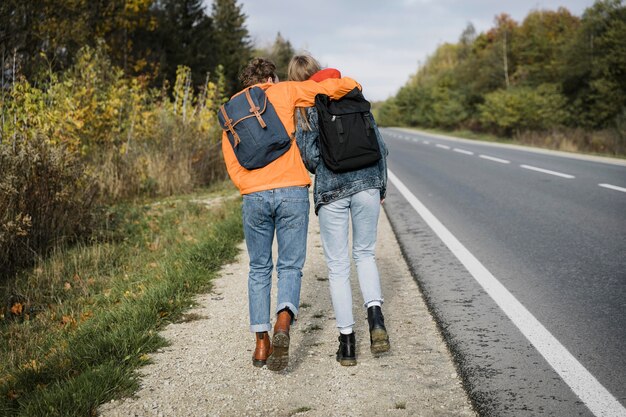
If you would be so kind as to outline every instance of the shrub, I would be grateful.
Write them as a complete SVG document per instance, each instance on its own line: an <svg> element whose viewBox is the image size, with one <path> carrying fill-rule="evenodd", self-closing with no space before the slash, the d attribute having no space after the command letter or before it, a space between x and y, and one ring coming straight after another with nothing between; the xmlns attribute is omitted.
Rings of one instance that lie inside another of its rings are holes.
<svg viewBox="0 0 626 417"><path fill-rule="evenodd" d="M484 104L477 105L480 112L479 121L499 133L509 136L514 132L525 130L548 130L561 126L567 118L565 97L558 91L557 85L543 84L537 88L521 87L499 90L486 94Z"/></svg>
<svg viewBox="0 0 626 417"><path fill-rule="evenodd" d="M45 254L55 245L73 241L88 232L92 224L92 210L96 193L96 189L83 163L72 153L67 151L64 147L52 145L41 136L36 136L30 140L1 141L0 144L0 229L0 274L9 274L17 268L31 264L36 256Z"/></svg>
<svg viewBox="0 0 626 417"><path fill-rule="evenodd" d="M111 64L103 49L86 47L79 54L74 67L58 77L53 75L46 85L33 86L25 78L17 79L0 97L0 254L0 269L7 274L14 269L31 263L34 257L45 254L53 244L75 240L92 227L90 214L98 190L99 204L108 204L119 200L145 196L169 195L188 191L226 176L219 145L221 131L216 120L217 107L223 102L224 77L218 68L216 83L207 79L203 89L197 94L192 87L190 68L180 67L172 92L165 86L161 92L148 88L145 78L126 78L122 71Z"/></svg>

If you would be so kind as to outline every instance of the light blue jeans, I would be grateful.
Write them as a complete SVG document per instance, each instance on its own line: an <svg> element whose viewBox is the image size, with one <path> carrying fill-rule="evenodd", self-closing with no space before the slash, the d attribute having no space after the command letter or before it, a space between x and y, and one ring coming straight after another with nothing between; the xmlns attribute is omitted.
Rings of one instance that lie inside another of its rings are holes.
<svg viewBox="0 0 626 417"><path fill-rule="evenodd" d="M296 318L300 297L302 270L305 261L309 212L309 202L308 187L288 187L251 193L243 196L243 224L245 239L250 259L249 267L248 288L250 323L250 332L262 332L271 330L270 317L272 274L273 267L272 246L275 233L278 246L277 273L278 277L277 312L288 307Z"/></svg>
<svg viewBox="0 0 626 417"><path fill-rule="evenodd" d="M380 193L378 189L368 189L331 203L321 206L319 210L319 221L322 244L329 272L329 282L331 297L336 319L336 324L339 329L348 328L354 325L350 279L349 236L349 221L352 220L352 256L356 265L359 283L365 306L373 301L383 302L379 275L375 259L375 247L377 235L377 226L380 209Z"/></svg>

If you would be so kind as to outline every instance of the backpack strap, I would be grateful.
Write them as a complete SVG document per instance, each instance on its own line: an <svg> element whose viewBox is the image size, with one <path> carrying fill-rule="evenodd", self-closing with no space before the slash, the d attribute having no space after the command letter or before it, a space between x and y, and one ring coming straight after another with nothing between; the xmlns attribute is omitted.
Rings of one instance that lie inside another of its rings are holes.
<svg viewBox="0 0 626 417"><path fill-rule="evenodd" d="M370 113L363 113L362 115L366 128L366 136L369 137L370 135L370 131L372 128L372 126L370 122Z"/></svg>
<svg viewBox="0 0 626 417"><path fill-rule="evenodd" d="M245 89L245 95L247 100L251 107L250 107L249 111L254 114L262 128L266 128L266 124L262 118L261 114L259 112L260 108L254 103L250 95L249 89Z"/></svg>
<svg viewBox="0 0 626 417"><path fill-rule="evenodd" d="M226 112L225 107L224 105L220 105L220 110L224 118L224 124L227 129L233 136L234 140L234 145L232 146L236 146L240 143L240 139L237 133L234 128L234 126L232 123L232 119L230 119Z"/></svg>

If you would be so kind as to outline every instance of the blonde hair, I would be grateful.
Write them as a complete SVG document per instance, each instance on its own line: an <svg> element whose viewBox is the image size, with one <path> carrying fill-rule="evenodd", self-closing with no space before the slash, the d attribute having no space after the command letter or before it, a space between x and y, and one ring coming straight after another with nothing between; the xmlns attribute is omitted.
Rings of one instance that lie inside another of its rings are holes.
<svg viewBox="0 0 626 417"><path fill-rule="evenodd" d="M289 81L304 81L309 79L312 75L321 70L320 64L311 55L296 55L289 61L287 73ZM296 110L301 114L301 120L300 127L304 130L308 131L312 130L311 126L307 117L305 108L301 107L297 107ZM297 122L297 117L295 121Z"/></svg>

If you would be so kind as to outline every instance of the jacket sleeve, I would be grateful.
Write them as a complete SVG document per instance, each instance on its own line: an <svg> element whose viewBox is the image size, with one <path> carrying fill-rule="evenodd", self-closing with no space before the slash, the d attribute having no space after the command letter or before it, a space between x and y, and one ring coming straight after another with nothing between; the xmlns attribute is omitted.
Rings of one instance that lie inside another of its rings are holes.
<svg viewBox="0 0 626 417"><path fill-rule="evenodd" d="M384 141L376 123L373 116L370 114L371 121L374 127L376 133L377 139L381 153L381 158L378 163L378 166L382 182L382 187L380 191L380 196L381 200L386 199L387 177L387 164L386 160L389 152Z"/></svg>
<svg viewBox="0 0 626 417"><path fill-rule="evenodd" d="M222 137L222 150L227 171L231 179L236 187L241 190L241 174L246 170L238 162L231 144L227 136L226 132L223 132Z"/></svg>
<svg viewBox="0 0 626 417"><path fill-rule="evenodd" d="M300 113L296 112L297 121L296 126L296 142L299 148L303 162L308 171L315 174L320 161L320 155L318 143L318 137L319 133L318 126L318 117L316 109L310 106L307 110L307 114L312 130L310 131L303 130L300 123L301 117Z"/></svg>
<svg viewBox="0 0 626 417"><path fill-rule="evenodd" d="M328 79L318 82L311 80L300 82L291 82L292 94L294 105L298 107L309 107L315 105L315 96L318 94L325 94L334 99L339 99L345 95L356 87L361 89L361 86L354 80L348 77L344 77L339 79Z"/></svg>

